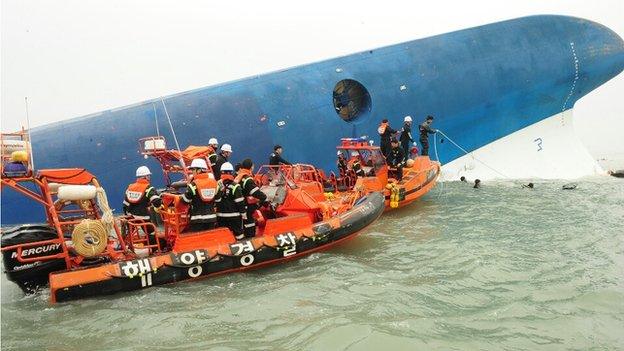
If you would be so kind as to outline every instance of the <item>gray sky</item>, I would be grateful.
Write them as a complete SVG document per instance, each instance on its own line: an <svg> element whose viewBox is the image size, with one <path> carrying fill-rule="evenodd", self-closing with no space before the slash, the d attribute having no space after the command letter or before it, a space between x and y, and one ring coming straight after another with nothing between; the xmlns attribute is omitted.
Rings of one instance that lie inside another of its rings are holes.
<svg viewBox="0 0 624 351"><path fill-rule="evenodd" d="M126 0L88 1L84 0L56 1L1 0L1 130L11 131L26 123L24 97L28 95L31 127L137 102L147 99L373 48L507 19L536 14L556 14L576 16L600 22L624 37L624 0L604 1L468 1L460 3L455 1L318 1L310 2L288 1L132 1ZM621 134L624 129L624 75L622 74L577 103L575 111L577 129L594 131L580 133L581 138L596 156L624 151Z"/></svg>

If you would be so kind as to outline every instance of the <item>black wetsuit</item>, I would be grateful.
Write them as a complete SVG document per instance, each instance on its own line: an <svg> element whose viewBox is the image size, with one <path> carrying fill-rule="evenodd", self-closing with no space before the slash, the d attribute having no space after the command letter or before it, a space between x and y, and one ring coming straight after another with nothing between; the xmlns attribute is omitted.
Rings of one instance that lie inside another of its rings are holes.
<svg viewBox="0 0 624 351"><path fill-rule="evenodd" d="M428 134L434 134L436 131L429 126L426 122L423 122L419 127L420 134L420 138L419 140L422 146L422 150L421 155L426 156L428 156L429 145L428 138Z"/></svg>
<svg viewBox="0 0 624 351"><path fill-rule="evenodd" d="M405 123L403 127L402 132L400 136L400 139L401 145L404 151L404 156L406 160L409 156L410 150L410 143L414 142L414 141L411 134L411 124Z"/></svg>
<svg viewBox="0 0 624 351"><path fill-rule="evenodd" d="M390 152L391 146L391 142L390 142L393 135L397 133L397 131L391 128L390 125L387 125L384 131L380 136L380 148L383 154L387 157L388 153Z"/></svg>
<svg viewBox="0 0 624 351"><path fill-rule="evenodd" d="M403 149L399 146L398 146L391 149L387 157L387 164L391 167L397 169L396 179L400 181L402 179L403 171L403 167L405 163L404 154Z"/></svg>
<svg viewBox="0 0 624 351"><path fill-rule="evenodd" d="M274 152L270 154L269 165L274 166L283 164L287 165L291 165L292 164L280 156L281 155L276 152Z"/></svg>

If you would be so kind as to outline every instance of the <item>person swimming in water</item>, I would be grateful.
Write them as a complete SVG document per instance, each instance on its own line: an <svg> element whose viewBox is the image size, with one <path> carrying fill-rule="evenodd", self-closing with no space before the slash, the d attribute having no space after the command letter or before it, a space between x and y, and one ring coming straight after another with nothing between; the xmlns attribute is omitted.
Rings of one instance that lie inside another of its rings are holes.
<svg viewBox="0 0 624 351"><path fill-rule="evenodd" d="M475 179L474 185L473 188L476 188L474 189L480 188L481 181L479 180L481 179Z"/></svg>

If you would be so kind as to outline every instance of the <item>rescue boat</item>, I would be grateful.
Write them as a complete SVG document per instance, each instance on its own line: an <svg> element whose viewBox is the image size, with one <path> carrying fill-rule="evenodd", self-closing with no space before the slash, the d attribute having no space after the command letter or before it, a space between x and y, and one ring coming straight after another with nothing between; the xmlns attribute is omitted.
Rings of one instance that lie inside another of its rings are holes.
<svg viewBox="0 0 624 351"><path fill-rule="evenodd" d="M237 241L229 229L223 228L188 233L188 209L174 186L162 194L163 206L159 213L163 223L162 228L148 221L125 216L114 218L104 191L93 174L80 168L64 169L32 170L29 163L24 173L5 175L3 158L2 189L9 188L43 205L47 220L45 225L24 225L2 232L2 250L4 264L8 279L16 283L26 292L32 292L49 282L51 303L147 288L153 286L239 271L287 261L327 248L353 237L380 216L384 209L382 193L363 193L357 190L326 200L322 185L315 177L318 173L316 168L305 165L272 167L263 165L256 176L271 205L262 209L259 218L257 236ZM163 160L180 160L172 150L160 154ZM150 240L146 233L152 230L165 240ZM170 169L185 174L187 170L182 159L180 167ZM159 148L155 141L151 152Z"/></svg>
<svg viewBox="0 0 624 351"><path fill-rule="evenodd" d="M420 156L414 151L403 168L403 175L401 180L397 180L396 169L391 169L387 164L385 158L379 146L374 146L368 140L361 138L343 138L337 147L338 155L342 155L349 164L348 168L337 175L333 172L327 177L323 176L326 193L340 194L357 189L364 192L383 192L385 199L385 206L386 210L394 209L408 205L424 195L435 186L440 175L441 167L440 163L432 160L427 156ZM358 176L350 165L356 161L359 162L363 171L364 176Z"/></svg>

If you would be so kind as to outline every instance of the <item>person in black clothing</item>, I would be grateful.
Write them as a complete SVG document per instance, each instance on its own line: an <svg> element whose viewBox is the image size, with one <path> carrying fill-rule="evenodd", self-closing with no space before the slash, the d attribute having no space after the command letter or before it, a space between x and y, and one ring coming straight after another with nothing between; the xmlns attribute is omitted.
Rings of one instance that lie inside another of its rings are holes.
<svg viewBox="0 0 624 351"><path fill-rule="evenodd" d="M411 134L411 128L412 120L411 116L406 116L404 119L404 123L400 137L401 145L404 151L405 158L406 162L409 157L410 153L410 143L413 143L414 141Z"/></svg>
<svg viewBox="0 0 624 351"><path fill-rule="evenodd" d="M421 156L428 156L429 143L428 140L428 134L433 134L437 132L437 130L430 127L433 122L434 116L427 116L426 120L419 126L420 136L419 140L422 146L422 151Z"/></svg>
<svg viewBox="0 0 624 351"><path fill-rule="evenodd" d="M400 181L402 178L403 172L403 168L405 161L403 149L399 145L398 139L391 139L391 145L392 147L387 157L387 164L392 168L396 168L396 174L395 178Z"/></svg>
<svg viewBox="0 0 624 351"><path fill-rule="evenodd" d="M141 166L136 171L136 182L129 185L124 195L123 208L124 214L131 215L135 218L151 222L156 225L156 210L162 206L162 201L157 191L150 183L151 172L147 166ZM155 242L154 227L148 225L143 228L149 237L150 244Z"/></svg>
<svg viewBox="0 0 624 351"><path fill-rule="evenodd" d="M351 155L351 159L349 162L350 167L356 175L356 176L360 177L364 177L366 176L365 172L362 167L361 163L360 154L356 151L352 151Z"/></svg>
<svg viewBox="0 0 624 351"><path fill-rule="evenodd" d="M343 152L339 151L337 153L337 162L336 160L338 170L341 177L343 177L346 175L348 167L348 163L344 156Z"/></svg>
<svg viewBox="0 0 624 351"><path fill-rule="evenodd" d="M185 193L181 197L184 202L190 205L189 214L190 216L189 231L198 231L214 229L217 224L217 214L216 216L214 205L217 194L217 185L216 181L208 171L208 166L204 159L194 159L189 167L193 173L193 179L187 186Z"/></svg>
<svg viewBox="0 0 624 351"><path fill-rule="evenodd" d="M232 154L232 150L231 145L227 144L223 144L217 157L217 160L213 167L213 173L215 177L216 181L220 179L220 172L222 165L228 162L229 158Z"/></svg>
<svg viewBox="0 0 624 351"><path fill-rule="evenodd" d="M216 165L218 159L218 155L217 152L219 149L218 145L218 141L217 139L213 137L214 138L210 138L208 144L211 149L208 159L210 162L210 166L215 168L215 169L212 169L213 173L214 174L215 174Z"/></svg>
<svg viewBox="0 0 624 351"><path fill-rule="evenodd" d="M283 151L283 149L280 145L276 145L274 146L274 150L275 151L270 154L269 165L273 166L282 165L291 165L291 163L284 159L281 155Z"/></svg>
<svg viewBox="0 0 624 351"><path fill-rule="evenodd" d="M467 181L465 177L466 176L461 176L460 179L461 182L467 183Z"/></svg>
<svg viewBox="0 0 624 351"><path fill-rule="evenodd" d="M217 205L217 217L219 225L229 228L233 232L236 239L240 240L244 238L243 221L247 219L246 206L241 186L235 182L233 174L234 169L231 163L227 162L220 167L221 178L218 183L217 198L215 201Z"/></svg>
<svg viewBox="0 0 624 351"><path fill-rule="evenodd" d="M480 179L475 179L473 188L475 188L476 189L482 187L480 186L481 182Z"/></svg>
<svg viewBox="0 0 624 351"><path fill-rule="evenodd" d="M253 178L253 168L254 166L252 160L248 158L244 160L241 164L236 178L237 182L242 187L242 193L245 198L246 204L246 219L243 220L244 233L247 238L256 236L256 223L253 215L260 207L266 203L267 197L260 189Z"/></svg>
<svg viewBox="0 0 624 351"><path fill-rule="evenodd" d="M388 119L383 119L382 122L378 128L378 132L380 136L380 149L386 158L391 148L390 141L391 137L395 135L397 131L391 128L388 122Z"/></svg>

